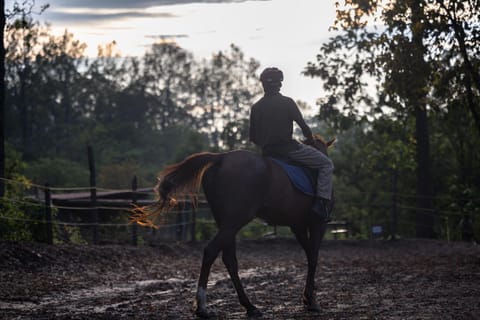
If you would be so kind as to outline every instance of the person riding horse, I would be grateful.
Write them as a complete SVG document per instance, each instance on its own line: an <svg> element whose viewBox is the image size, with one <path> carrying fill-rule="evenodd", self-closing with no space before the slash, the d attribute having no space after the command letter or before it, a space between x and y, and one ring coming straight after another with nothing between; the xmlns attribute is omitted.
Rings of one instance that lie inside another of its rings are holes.
<svg viewBox="0 0 480 320"><path fill-rule="evenodd" d="M217 153L203 152L192 154L182 161L168 166L161 171L156 188L157 200L153 205L134 208L133 221L143 225L155 226L154 220L172 209L178 195L193 194L198 192L201 185L217 228L217 232L204 249L195 299L196 303L195 315L200 318L210 318L215 315L207 308L207 296L208 280L212 266L220 253L237 293L240 304L245 308L248 317L259 317L263 314L249 299L240 279L236 254L236 234L253 219L258 218L273 226L288 226L307 255L307 271L305 285L302 295L302 302L309 312L320 312L321 308L316 301L316 290L315 281L320 243L325 234L330 210L325 203L331 196L331 182L333 165L327 156L323 156L336 139L325 141L312 134L292 99L282 96L279 92L284 75L277 69L269 69L260 77L265 88L265 96L252 107L251 138L255 143L262 147L264 155L287 156L296 161L319 170L320 174L317 193L319 197L316 202L311 195L298 191L285 171L276 160L247 150L238 150ZM292 139L293 120L299 124L313 147L305 147ZM311 213L312 206L321 216Z"/></svg>
<svg viewBox="0 0 480 320"><path fill-rule="evenodd" d="M264 91L264 96L251 107L249 132L251 141L261 148L263 156L278 158L286 158L301 165L318 171L316 190L316 197L311 210L324 219L329 221L331 210L332 180L334 165L328 156L309 145L313 143L313 135L311 129L306 123L297 105L294 100L280 93L283 79L283 72L277 68L271 67L266 69L261 73L260 78ZM306 144L299 143L292 138L294 121L299 125L306 140Z"/></svg>

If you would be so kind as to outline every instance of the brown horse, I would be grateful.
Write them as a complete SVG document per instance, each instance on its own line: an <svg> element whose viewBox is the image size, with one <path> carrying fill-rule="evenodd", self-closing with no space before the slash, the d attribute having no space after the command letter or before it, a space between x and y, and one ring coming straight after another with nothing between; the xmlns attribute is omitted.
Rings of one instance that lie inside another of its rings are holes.
<svg viewBox="0 0 480 320"><path fill-rule="evenodd" d="M317 264L319 247L326 229L326 222L310 212L313 198L300 192L293 186L285 172L274 162L255 153L244 151L234 151L223 153L199 153L191 155L181 162L167 167L161 174L156 188L159 198L153 212L166 211L174 199L172 195L181 192L194 192L201 184L218 227L218 232L205 248L201 267L196 296L196 316L204 318L210 317L206 304L206 289L211 266L221 251L223 261L234 285L240 302L246 309L248 316L260 316L261 312L250 302L241 283L238 272L235 237L238 231L256 217L260 218L272 225L289 226L304 250L308 261L308 271L303 296L303 301L308 310L318 312L320 308L316 305L314 290L314 280ZM320 137L316 137L313 146L325 153L335 139L325 143ZM140 208L136 219L145 222L152 209Z"/></svg>

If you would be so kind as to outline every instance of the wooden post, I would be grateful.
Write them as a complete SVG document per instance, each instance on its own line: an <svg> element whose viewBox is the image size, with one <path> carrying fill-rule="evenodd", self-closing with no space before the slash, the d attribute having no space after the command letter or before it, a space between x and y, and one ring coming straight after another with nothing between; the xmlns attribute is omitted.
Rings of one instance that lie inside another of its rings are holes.
<svg viewBox="0 0 480 320"><path fill-rule="evenodd" d="M179 241L183 240L183 236L184 222L183 216L187 206L187 203L183 198L181 202L178 207L179 211L180 212L176 213L175 222L176 226L175 227L175 237L177 241Z"/></svg>
<svg viewBox="0 0 480 320"><path fill-rule="evenodd" d="M46 188L44 190L45 194L45 219L46 227L45 225L46 235L46 243L51 244L53 244L52 220L51 207L51 193L48 182L46 183L44 187Z"/></svg>
<svg viewBox="0 0 480 320"><path fill-rule="evenodd" d="M96 174L95 169L94 156L92 147L89 144L87 147L88 153L88 157L90 176L90 194L91 204L90 202L91 210L91 219L93 224L92 228L93 240L93 244L98 244L98 211L97 204L96 181Z"/></svg>
<svg viewBox="0 0 480 320"><path fill-rule="evenodd" d="M447 238L447 242L450 242L450 231L448 217L447 215L445 218L445 220L446 234Z"/></svg>
<svg viewBox="0 0 480 320"><path fill-rule="evenodd" d="M132 203L135 207L137 204L137 176L135 175L132 180ZM138 240L138 236L137 229L138 227L136 222L134 222L131 226L132 244L133 246L137 246Z"/></svg>
<svg viewBox="0 0 480 320"><path fill-rule="evenodd" d="M191 218L191 224L190 222L191 228L190 230L191 234L191 241L194 242L196 241L196 217L197 207L199 204L198 200L196 204L192 203Z"/></svg>
<svg viewBox="0 0 480 320"><path fill-rule="evenodd" d="M393 171L392 182L392 210L391 231L391 240L394 241L396 240L397 231L398 227L397 203L397 187L398 173L398 169L394 167Z"/></svg>

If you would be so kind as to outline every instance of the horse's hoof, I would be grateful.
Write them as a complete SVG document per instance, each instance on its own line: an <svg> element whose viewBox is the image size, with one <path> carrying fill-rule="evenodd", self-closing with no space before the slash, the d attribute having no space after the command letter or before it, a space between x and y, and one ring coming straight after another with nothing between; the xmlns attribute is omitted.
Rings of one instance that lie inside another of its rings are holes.
<svg viewBox="0 0 480 320"><path fill-rule="evenodd" d="M260 310L256 308L252 308L254 309L247 310L247 314L248 318L258 318L262 317L262 314Z"/></svg>
<svg viewBox="0 0 480 320"><path fill-rule="evenodd" d="M217 316L218 315L214 312L210 312L205 309L198 309L195 312L195 316L196 314L197 318L206 319L216 318Z"/></svg>
<svg viewBox="0 0 480 320"><path fill-rule="evenodd" d="M312 312L320 312L321 309L320 308L314 300L315 299L307 299L304 295L303 298L303 302L307 311Z"/></svg>
<svg viewBox="0 0 480 320"><path fill-rule="evenodd" d="M306 305L306 307L307 311L312 312L319 313L321 310L319 306L315 303L310 303L312 304Z"/></svg>

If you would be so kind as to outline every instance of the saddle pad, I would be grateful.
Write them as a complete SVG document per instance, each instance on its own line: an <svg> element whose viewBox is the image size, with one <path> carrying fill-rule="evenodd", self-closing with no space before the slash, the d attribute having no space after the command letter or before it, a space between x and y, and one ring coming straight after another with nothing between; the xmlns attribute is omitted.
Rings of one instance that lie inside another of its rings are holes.
<svg viewBox="0 0 480 320"><path fill-rule="evenodd" d="M300 191L305 194L311 196L315 196L315 191L311 181L309 177L303 168L293 165L287 163L281 160L273 158L269 158L273 161L282 167L289 177L294 186Z"/></svg>

